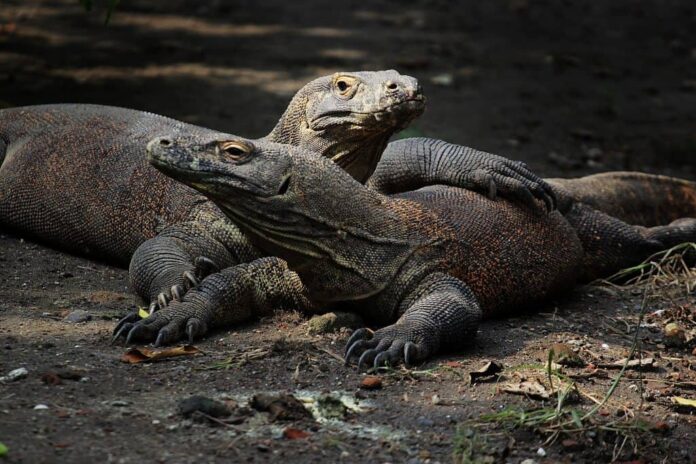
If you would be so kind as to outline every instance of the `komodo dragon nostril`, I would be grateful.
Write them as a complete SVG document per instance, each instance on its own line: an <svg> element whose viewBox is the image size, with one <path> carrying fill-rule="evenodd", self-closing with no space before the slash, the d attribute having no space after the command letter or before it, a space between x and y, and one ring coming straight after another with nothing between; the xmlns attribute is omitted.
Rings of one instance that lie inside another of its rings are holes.
<svg viewBox="0 0 696 464"><path fill-rule="evenodd" d="M167 147L171 145L172 143L170 139L165 138L161 138L159 142L160 145L164 147Z"/></svg>

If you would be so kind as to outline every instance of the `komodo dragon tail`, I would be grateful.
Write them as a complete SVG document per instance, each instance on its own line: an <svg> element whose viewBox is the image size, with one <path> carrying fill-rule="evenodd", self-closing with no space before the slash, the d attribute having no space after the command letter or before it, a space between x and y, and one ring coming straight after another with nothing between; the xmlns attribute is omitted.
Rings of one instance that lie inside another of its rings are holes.
<svg viewBox="0 0 696 464"><path fill-rule="evenodd" d="M632 172L608 172L574 179L545 179L559 195L559 203L563 203L562 198L568 195L572 200L579 201L630 224L648 226L664 225L682 217L696 217L696 182L666 176Z"/></svg>

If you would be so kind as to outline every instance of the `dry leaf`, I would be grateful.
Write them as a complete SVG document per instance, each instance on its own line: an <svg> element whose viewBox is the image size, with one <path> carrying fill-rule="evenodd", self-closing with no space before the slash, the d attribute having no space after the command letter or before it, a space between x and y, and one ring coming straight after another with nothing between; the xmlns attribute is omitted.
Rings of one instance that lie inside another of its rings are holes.
<svg viewBox="0 0 696 464"><path fill-rule="evenodd" d="M696 408L696 400L688 399L680 397L672 397L671 400L674 404L680 406L684 406L692 408Z"/></svg>
<svg viewBox="0 0 696 464"><path fill-rule="evenodd" d="M143 347L130 349L121 356L121 361L126 363L135 364L145 362L159 361L159 360L172 357L194 355L202 352L196 347L189 345L163 349L159 350L146 348Z"/></svg>
<svg viewBox="0 0 696 464"><path fill-rule="evenodd" d="M289 428L284 429L283 433L283 437L290 440L307 438L310 434L308 432L298 429L289 427Z"/></svg>
<svg viewBox="0 0 696 464"><path fill-rule="evenodd" d="M489 377L497 377L497 374L501 372L503 369L502 365L493 361L491 361L486 363L483 367L478 370L469 373L470 377L470 382L471 384L475 383L478 379Z"/></svg>

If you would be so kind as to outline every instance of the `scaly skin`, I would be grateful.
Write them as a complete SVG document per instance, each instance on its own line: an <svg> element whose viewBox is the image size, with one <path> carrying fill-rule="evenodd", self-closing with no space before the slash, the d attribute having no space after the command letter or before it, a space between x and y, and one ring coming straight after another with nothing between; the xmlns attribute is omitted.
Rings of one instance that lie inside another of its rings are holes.
<svg viewBox="0 0 696 464"><path fill-rule="evenodd" d="M259 257L259 252L235 226L210 202L193 190L162 175L148 165L144 153L145 143L154 136L163 133L178 135L213 136L216 132L152 114L126 109L93 105L48 105L0 110L0 223L72 252L102 259L120 265L130 264L131 283L135 291L149 303L151 310L164 307L173 299L178 299L209 273ZM297 145L330 158L361 182L372 172L390 136L423 112L423 98L416 80L393 71L376 72L342 73L315 79L298 92L272 132L261 140ZM506 171L507 160L496 160L481 167L492 175L503 169L502 179L509 174L519 181L518 188L532 189L534 195L550 195L550 189L528 170ZM502 194L520 195L500 187Z"/></svg>
<svg viewBox="0 0 696 464"><path fill-rule="evenodd" d="M346 346L346 360L359 356L358 366L420 361L441 350L459 348L474 337L479 319L524 307L569 289L580 275L588 279L636 263L653 252L696 237L696 219L683 219L670 225L651 228L631 226L575 201L564 215L557 211L547 214L503 200L493 200L464 189L446 186L433 186L389 197L364 187L328 161L298 148L230 136L216 139L198 137L153 139L148 146L151 161L159 170L198 189L215 202L263 252L278 258L262 258L240 267L232 267L204 280L200 286L166 309L136 323L122 324L120 331L129 341L154 340L156 344L170 343L186 335L191 341L213 327L224 327L272 310L271 303L313 311L329 304L360 313L374 323L385 326L372 334L365 329L356 331Z"/></svg>

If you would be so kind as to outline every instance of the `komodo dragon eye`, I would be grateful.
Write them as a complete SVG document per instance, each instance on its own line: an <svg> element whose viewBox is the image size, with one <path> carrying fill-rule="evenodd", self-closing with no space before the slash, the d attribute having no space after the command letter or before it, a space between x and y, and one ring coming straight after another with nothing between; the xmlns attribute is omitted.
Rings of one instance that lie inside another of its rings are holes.
<svg viewBox="0 0 696 464"><path fill-rule="evenodd" d="M334 80L334 88L339 97L346 98L351 98L357 88L358 80L352 77L348 76L337 76Z"/></svg>
<svg viewBox="0 0 696 464"><path fill-rule="evenodd" d="M242 160L252 153L254 147L250 144L246 142L238 141L229 141L225 142L221 142L218 147L219 152L223 153L225 158L229 160L236 161Z"/></svg>

